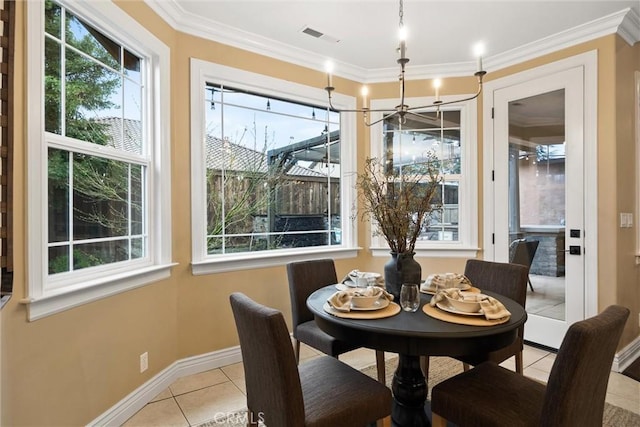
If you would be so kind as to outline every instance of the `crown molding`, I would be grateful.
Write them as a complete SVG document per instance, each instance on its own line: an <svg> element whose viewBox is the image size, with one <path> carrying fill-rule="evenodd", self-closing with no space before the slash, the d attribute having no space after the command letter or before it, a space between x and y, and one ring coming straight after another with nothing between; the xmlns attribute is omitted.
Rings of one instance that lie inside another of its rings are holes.
<svg viewBox="0 0 640 427"><path fill-rule="evenodd" d="M176 30L234 47L315 70L323 71L325 59L315 53L279 42L186 12L175 0L144 0L147 5ZM640 18L634 10L628 8L573 28L499 54L484 59L485 69L490 71L507 67L562 49L608 35L617 33L631 46L640 40ZM407 66L408 79L428 79L436 77L442 78L474 75L475 69L475 61L458 63ZM398 72L397 67L368 69L337 61L335 75L358 82L369 83L396 81Z"/></svg>
<svg viewBox="0 0 640 427"><path fill-rule="evenodd" d="M632 46L640 37L640 29L638 15L632 10L628 8L615 13L553 35L488 58L484 62L488 70L495 70L518 64L537 57L608 35L618 33ZM621 29L626 34L631 34L635 31L636 40L631 43L632 37L627 38L621 33Z"/></svg>

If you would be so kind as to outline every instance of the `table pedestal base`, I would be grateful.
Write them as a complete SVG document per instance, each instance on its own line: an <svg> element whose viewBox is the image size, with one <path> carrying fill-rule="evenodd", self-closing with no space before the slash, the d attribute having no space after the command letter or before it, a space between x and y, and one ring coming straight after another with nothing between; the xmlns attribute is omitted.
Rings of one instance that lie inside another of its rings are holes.
<svg viewBox="0 0 640 427"><path fill-rule="evenodd" d="M392 385L392 389L394 400L392 415L392 421L394 426L399 427L428 427L431 425L425 411L425 405L427 394L427 387L424 376L420 367L419 356L411 356L400 354L398 366L394 374Z"/></svg>

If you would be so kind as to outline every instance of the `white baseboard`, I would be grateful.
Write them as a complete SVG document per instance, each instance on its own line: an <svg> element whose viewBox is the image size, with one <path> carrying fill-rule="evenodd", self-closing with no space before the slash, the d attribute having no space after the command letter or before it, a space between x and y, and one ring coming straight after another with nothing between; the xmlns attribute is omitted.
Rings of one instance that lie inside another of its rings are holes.
<svg viewBox="0 0 640 427"><path fill-rule="evenodd" d="M198 373L236 363L241 362L242 358L239 345L225 349L187 358L176 361L135 390L87 425L92 426L120 426L166 388L176 380L181 377Z"/></svg>
<svg viewBox="0 0 640 427"><path fill-rule="evenodd" d="M638 336L630 343L625 347L615 354L613 363L612 370L616 372L621 372L629 366L634 360L640 356L640 336Z"/></svg>
<svg viewBox="0 0 640 427"><path fill-rule="evenodd" d="M242 358L239 345L229 348L179 360L175 362L135 390L87 425L91 426L120 426L172 383L179 378L236 363L241 362ZM640 335L623 349L615 354L612 367L613 371L620 372L627 368L640 354Z"/></svg>

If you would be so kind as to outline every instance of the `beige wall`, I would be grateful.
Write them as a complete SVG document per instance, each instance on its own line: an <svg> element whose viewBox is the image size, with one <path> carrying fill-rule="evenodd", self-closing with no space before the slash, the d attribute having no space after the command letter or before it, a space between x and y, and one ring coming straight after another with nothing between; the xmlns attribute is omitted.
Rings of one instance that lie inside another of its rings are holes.
<svg viewBox="0 0 640 427"><path fill-rule="evenodd" d="M191 248L190 234L189 85L189 59L193 57L318 87L325 83L322 73L176 32L168 26L142 2L121 0L118 5L171 47L171 104L173 259L177 264L169 279L32 322L27 321L26 306L18 302L25 297L26 264L24 255L27 251L25 213L25 129L27 113L24 103L24 2L18 2L16 93L17 100L14 207L15 263L14 296L2 312L2 425L83 425L94 419L176 360L237 345L237 338L228 300L230 292L240 291L261 302L282 310L288 318L291 312L284 266L240 272L193 276L189 265ZM600 198L598 208L601 220L599 254L601 307L617 301L631 307L638 319L638 270L619 256L631 261L632 242L617 227L615 209L634 209L634 192L624 190L624 198L616 193L611 178L620 162L625 162L624 171L633 171L628 150L633 148L629 132L616 111L630 108L620 80L628 80L627 70L638 64L639 50L628 48L611 36L487 75L492 79L588 50L599 49L600 114L598 123L600 146L599 182ZM373 258L365 249L356 260L337 260L338 275L342 275L355 265L362 269L382 270L386 258ZM464 259L420 258L424 271L461 271ZM447 79L441 94L472 92L475 87L474 78ZM396 97L397 85L391 83L372 85L371 98ZM359 168L368 152L368 137L363 124L358 125ZM431 95L430 82L407 82L407 90L414 96ZM337 77L334 81L338 91L357 96L359 84ZM149 370L143 374L138 373L139 354L149 351ZM625 333L624 345L638 335L637 322L630 322ZM368 225L360 223L358 238L361 246L366 246ZM482 188L482 157L478 161L478 193ZM482 120L479 116L478 151L481 157ZM618 184L626 179L619 174Z"/></svg>

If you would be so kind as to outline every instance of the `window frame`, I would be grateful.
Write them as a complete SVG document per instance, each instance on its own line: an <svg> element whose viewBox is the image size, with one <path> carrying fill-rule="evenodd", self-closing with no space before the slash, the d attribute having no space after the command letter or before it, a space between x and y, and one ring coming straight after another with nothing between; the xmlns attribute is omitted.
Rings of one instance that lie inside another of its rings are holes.
<svg viewBox="0 0 640 427"><path fill-rule="evenodd" d="M457 102L440 107L442 111L460 110L461 173L452 176L458 176L459 188L458 200L459 208L459 241L420 241L416 242L415 250L416 256L447 257L456 258L471 258L476 257L479 250L478 245L478 193L477 176L478 153L477 141L478 137L477 128L477 98L472 100ZM372 157L383 157L383 125L382 121L369 128L370 134L370 152ZM370 249L373 255L388 257L389 249L383 237L370 234ZM382 109L393 110L397 104L397 99L373 99L370 104L371 110ZM430 105L435 101L435 97L414 97L405 99L405 103L409 105ZM454 96L441 96L440 100L446 103L472 96L463 94ZM370 122L382 119L382 112L372 112ZM435 109L424 109L426 111Z"/></svg>
<svg viewBox="0 0 640 427"><path fill-rule="evenodd" d="M341 166L340 189L342 232L342 241L341 245L268 250L264 251L209 255L206 249L206 194L205 175L206 171L204 149L202 142L205 138L203 124L206 118L204 110L205 101L204 88L207 82L226 85L234 88L298 102L324 106L328 104L326 92L322 89L201 60L192 57L190 65L191 121L191 159L192 237L192 273L196 275L277 266L292 261L314 259L325 256L336 258L356 257L358 249L356 239L357 233L355 220L352 216L351 209L355 204L356 128L353 114L341 114ZM333 93L332 98L333 105L339 109L351 109L355 107L355 97Z"/></svg>
<svg viewBox="0 0 640 427"><path fill-rule="evenodd" d="M28 316L31 321L83 304L170 277L171 257L171 192L170 135L170 50L167 46L121 9L110 2L74 2L67 0L57 0L58 3L123 46L134 51L144 59L147 71L143 84L147 87L145 103L148 107L144 117L148 141L148 158L149 165L147 190L148 232L148 256L142 259L115 263L50 276L48 272L48 211L47 207L48 191L48 149L53 146L60 148L65 137L45 133L44 124L44 21L44 2L27 2L27 106L30 113L27 122L28 149L27 184L28 288L25 302L29 305ZM82 151L81 144L75 150Z"/></svg>

